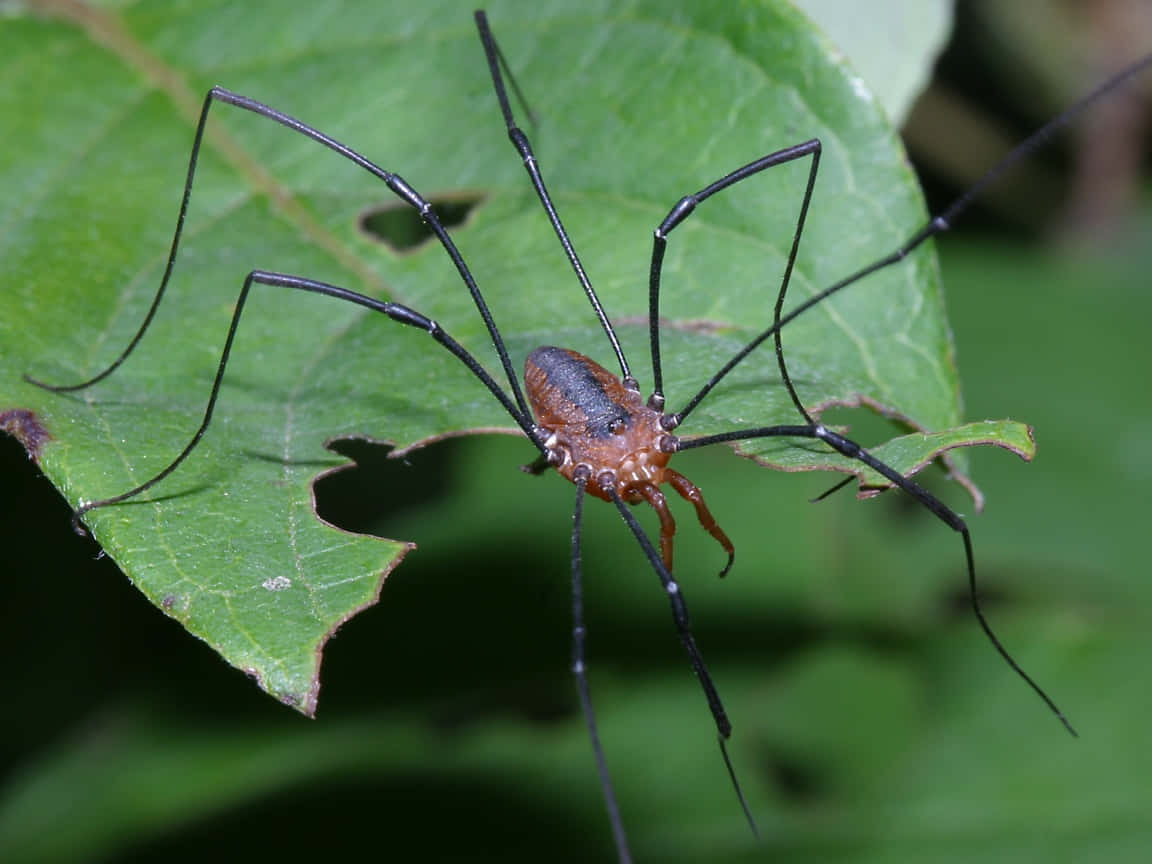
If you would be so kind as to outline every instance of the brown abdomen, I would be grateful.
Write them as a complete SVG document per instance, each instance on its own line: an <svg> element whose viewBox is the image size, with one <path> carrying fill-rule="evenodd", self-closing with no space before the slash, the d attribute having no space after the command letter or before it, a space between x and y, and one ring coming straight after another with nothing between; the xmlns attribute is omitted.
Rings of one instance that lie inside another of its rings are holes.
<svg viewBox="0 0 1152 864"><path fill-rule="evenodd" d="M619 378L582 354L567 349L545 346L534 350L528 355L525 365L525 384L529 401L540 425L546 427L579 425L584 427L583 433L592 438L606 439L619 434L630 426L638 395L624 388Z"/></svg>

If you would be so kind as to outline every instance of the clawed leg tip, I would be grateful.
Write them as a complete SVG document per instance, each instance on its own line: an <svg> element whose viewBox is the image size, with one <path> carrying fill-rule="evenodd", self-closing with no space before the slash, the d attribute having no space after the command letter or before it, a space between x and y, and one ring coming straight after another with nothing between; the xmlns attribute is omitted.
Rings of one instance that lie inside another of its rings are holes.
<svg viewBox="0 0 1152 864"><path fill-rule="evenodd" d="M90 533L82 523L83 516L93 507L81 500L78 507L73 513L71 523L72 529L78 536L85 537L90 536Z"/></svg>

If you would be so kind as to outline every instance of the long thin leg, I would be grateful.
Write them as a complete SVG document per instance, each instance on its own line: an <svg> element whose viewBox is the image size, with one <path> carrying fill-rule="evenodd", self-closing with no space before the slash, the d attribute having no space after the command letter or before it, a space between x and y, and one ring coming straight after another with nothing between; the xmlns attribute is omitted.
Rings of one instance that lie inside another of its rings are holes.
<svg viewBox="0 0 1152 864"><path fill-rule="evenodd" d="M424 330L465 364L495 397L518 424L533 443L543 451L543 443L529 415L522 413L478 361L434 321L405 306L375 299L337 286L297 276L257 270L248 274L238 297L203 418L191 440L171 463L145 482L121 494L91 502L81 502L73 517L73 527L81 534L80 519L90 510L124 501L146 491L172 473L198 445L210 423L241 316L252 284L261 284L291 288L329 296L382 313L397 322Z"/></svg>
<svg viewBox="0 0 1152 864"><path fill-rule="evenodd" d="M528 138L515 122L503 81L502 64L507 69L483 11L476 11L475 19L487 60L494 87L506 125L509 138L519 153L537 195L602 327L610 342L620 364L622 381L627 388L637 390L638 384L632 375L616 334L590 282L546 188L535 156ZM510 73L506 73L515 86L515 82Z"/></svg>
<svg viewBox="0 0 1152 864"><path fill-rule="evenodd" d="M665 474L670 484L681 497L693 504L699 523L704 530L710 533L725 550L728 556L728 561L718 576L722 578L727 575L734 561L734 547L727 535L719 526L707 507L701 490L681 474L671 469L665 468Z"/></svg>
<svg viewBox="0 0 1152 864"><path fill-rule="evenodd" d="M686 604L678 584L661 559L633 513L616 491L614 477L608 472L596 481L617 507L627 525L634 535L659 578L671 605L673 617L680 638L689 656L690 663L702 687L717 729L719 746L735 792L751 829L755 835L759 837L759 832L738 781L727 750L726 741L731 735L732 727L717 691L693 637Z"/></svg>
<svg viewBox="0 0 1152 864"><path fill-rule="evenodd" d="M178 216L164 273L160 285L142 324L128 345L108 367L88 380L72 385L49 385L25 374L25 379L40 387L57 392L80 390L99 382L116 370L132 352L143 337L158 310L173 271L191 196L196 169L210 108L215 101L223 102L272 120L327 147L380 179L397 197L417 210L425 224L434 232L465 283L484 322L509 382L513 397L522 415L530 415L503 341L475 280L451 238L428 202L398 175L384 170L354 150L306 124L264 104L221 87L213 87L205 98L196 129Z"/></svg>
<svg viewBox="0 0 1152 864"><path fill-rule="evenodd" d="M779 315L772 325L736 353L681 410L671 416L678 426L711 390L737 365L767 339L800 315L847 287L878 271L900 262L928 239L951 229L955 222L979 197L983 192L1009 170L1041 148L1060 130L1110 92L1143 72L1152 65L1152 54L1148 54L1101 84L1063 112L1042 126L994 165L972 186L929 220L896 249L878 260L861 268L803 301L785 315Z"/></svg>
<svg viewBox="0 0 1152 864"><path fill-rule="evenodd" d="M984 633L1004 660L1034 691L1073 736L1079 735L1064 714L1050 697L1022 668L1008 652L992 629L983 612L978 597L973 549L969 530L963 518L912 479L906 477L874 456L856 443L817 423L810 425L787 425L741 430L711 435L679 439L676 450L692 449L717 443L768 437L799 437L821 440L846 457L854 459L879 473L922 505L948 526L961 535L965 553L971 606Z"/></svg>
<svg viewBox="0 0 1152 864"><path fill-rule="evenodd" d="M764 156L730 173L696 193L680 199L654 232L654 241L650 272L649 301L649 320L650 342L654 376L654 389L648 405L656 410L662 410L664 405L660 344L659 315L660 282L668 235L695 210L699 204L714 194L753 176L766 169L808 156L812 157L809 175L782 281L786 286L791 277L818 170L822 146L818 138ZM724 367L690 405L689 410L727 373ZM670 418L666 428L673 429L688 412L683 410ZM734 366L741 359L741 355L729 362ZM754 345L744 349L745 353L754 349Z"/></svg>
<svg viewBox="0 0 1152 864"><path fill-rule="evenodd" d="M1007 651L988 623L980 606L976 586L974 557L969 529L962 518L922 487L870 454L856 443L828 429L814 419L804 405L789 374L782 341L782 311L789 283L785 279L780 288L774 310L773 332L775 353L782 380L795 407L806 422L809 436L823 441L845 456L855 459L872 468L909 494L951 528L961 534L964 547L969 580L969 591L972 608L983 630L1002 657L1032 688L1045 702L1072 735L1078 735L1071 724L1043 689L1024 671Z"/></svg>
<svg viewBox="0 0 1152 864"><path fill-rule="evenodd" d="M689 656L690 663L702 687L719 734L726 739L730 737L732 728L721 700L692 635L687 607L678 583L666 567L632 512L616 492L614 483L601 483L601 488L609 495L638 541L659 578L671 605L673 617L681 640Z"/></svg>
<svg viewBox="0 0 1152 864"><path fill-rule="evenodd" d="M581 542L583 507L586 486L590 478L590 472L586 469L576 469L573 479L577 487L577 493L573 516L573 529L571 545L571 568L573 607L573 672L577 685L582 708L596 760L606 807L608 811L619 861L623 864L632 860L612 782L598 733L588 680L585 659L586 630L584 620Z"/></svg>
<svg viewBox="0 0 1152 864"><path fill-rule="evenodd" d="M815 420L804 406L789 375L783 349L781 329L788 322L841 289L876 271L899 261L930 237L949 229L956 218L964 212L983 191L1013 165L1039 148L1059 129L1105 94L1152 65L1152 53L1105 82L1033 134L988 171L979 181L892 253L825 289L784 316L782 310L789 279L783 279L777 298L772 326L738 352L671 421L678 424L730 370L768 337L773 335L779 370L791 400L808 425L765 427L678 440L677 449L689 449L716 443L763 437L803 437L821 440L842 454L872 468L915 499L961 536L965 552L971 607L984 633L1004 660L1039 696L1072 735L1078 734L1063 713L1042 688L1025 672L1008 652L990 626L979 603L971 536L964 520L924 488L878 459L854 442L829 430ZM826 495L841 487L839 483ZM793 245L799 241L799 230Z"/></svg>
<svg viewBox="0 0 1152 864"><path fill-rule="evenodd" d="M855 475L850 474L842 480L838 482L824 492L809 500L809 503L819 503L849 485L852 481L856 479Z"/></svg>

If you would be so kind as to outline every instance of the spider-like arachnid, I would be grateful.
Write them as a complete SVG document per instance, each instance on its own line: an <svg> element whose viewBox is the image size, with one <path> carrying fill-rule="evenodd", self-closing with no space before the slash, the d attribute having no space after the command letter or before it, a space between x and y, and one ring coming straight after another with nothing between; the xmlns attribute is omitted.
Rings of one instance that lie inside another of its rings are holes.
<svg viewBox="0 0 1152 864"><path fill-rule="evenodd" d="M249 290L254 285L289 288L335 297L381 313L399 323L426 331L480 380L540 452L533 471L552 466L577 486L573 543L574 612L574 667L591 735L596 742L596 728L585 674L580 571L581 513L585 493L613 502L635 535L667 592L678 630L705 691L723 746L731 727L693 638L681 592L672 574L674 525L659 486L666 484L693 504L701 525L721 543L732 563L733 546L711 515L694 483L667 466L674 453L715 443L765 437L784 437L816 441L882 475L960 534L970 583L976 583L971 541L964 521L925 489L834 430L825 427L804 404L789 373L782 328L801 313L879 268L901 261L913 248L945 229L972 199L964 196L888 256L852 274L785 312L785 301L817 175L821 146L816 139L783 149L742 166L677 203L657 228L650 269L650 332L653 379L651 390L642 392L613 328L554 209L526 136L516 124L503 83L499 53L481 14L477 16L481 37L507 128L621 367L619 377L585 355L563 348L539 347L528 355L523 391L499 331L470 270L427 201L398 175L385 171L323 133L261 103L223 88L212 89L201 113L178 226L165 275L151 309L136 336L113 364L94 377L75 385L43 385L55 390L82 390L112 373L146 333L174 265L209 106L219 100L281 123L333 149L380 178L402 201L417 209L439 239L470 292L488 330L507 378L507 390L464 348L430 318L410 308L302 276L257 270L244 281L200 428L182 452L166 466L132 489L78 507L77 519L93 509L132 499L170 474L192 452L208 429ZM659 306L663 259L672 233L702 201L770 167L808 159L808 178L776 299L774 318L757 337L716 371L686 404L667 412L662 377ZM781 380L797 412L797 422L693 436L676 435L680 426L742 360L766 341L765 351L774 346ZM659 550L648 540L626 504L649 503L661 517ZM621 859L628 858L622 818L618 815L603 753L595 746ZM986 624L972 591L973 605L983 627L1003 655L1056 711L1049 699L1012 661Z"/></svg>

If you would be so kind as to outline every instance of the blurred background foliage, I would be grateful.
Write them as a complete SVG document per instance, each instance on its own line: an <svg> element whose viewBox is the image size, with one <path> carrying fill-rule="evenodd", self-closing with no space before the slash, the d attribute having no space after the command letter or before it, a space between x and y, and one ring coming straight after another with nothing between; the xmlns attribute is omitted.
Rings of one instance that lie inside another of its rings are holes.
<svg viewBox="0 0 1152 864"><path fill-rule="evenodd" d="M1084 737L1073 741L986 645L968 609L958 540L922 510L891 494L863 504L844 494L810 506L828 479L759 472L726 451L684 454L678 467L705 488L714 512L739 547L736 570L718 583L719 553L685 516L677 554L698 638L735 721L734 755L765 838L758 846L748 837L718 758L707 713L652 577L610 508L589 507L586 560L591 675L603 736L637 859L652 861L1144 861L1152 844L1152 736L1146 674L1151 593L1144 538L1152 476L1152 400L1148 397L1150 292L1145 82L1107 102L939 243L970 419L1011 416L1035 425L1040 455L1028 466L1002 452L974 452L973 471L989 502L971 522L990 618L1009 648L1069 713ZM7 660L0 756L0 861L174 861L258 855L293 861L330 853L421 861L609 860L612 849L593 764L569 673L568 539L571 491L554 476L532 480L514 471L526 452L514 439L459 438L389 463L378 446L341 445L360 465L320 485L321 512L345 527L414 539L420 547L388 581L380 604L346 625L327 648L319 720L309 721L275 703L144 601L94 545L68 533L69 510L12 439L0 437L4 587L0 635ZM998 153L1120 63L1152 46L1146 5L1138 2L962 3L936 76L909 116L905 133L935 208L946 203ZM970 505L941 475L928 482L959 509ZM869 418L844 414L867 441Z"/></svg>

